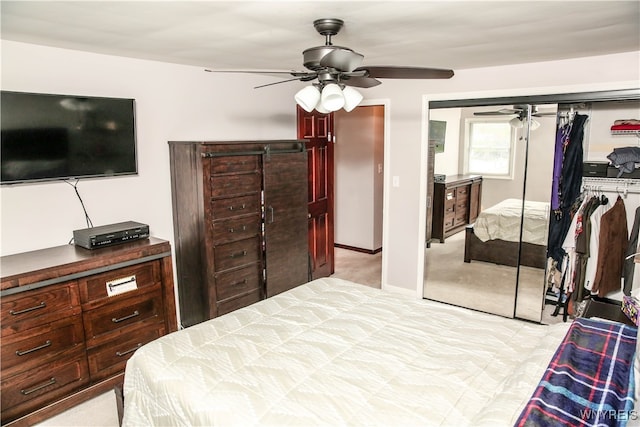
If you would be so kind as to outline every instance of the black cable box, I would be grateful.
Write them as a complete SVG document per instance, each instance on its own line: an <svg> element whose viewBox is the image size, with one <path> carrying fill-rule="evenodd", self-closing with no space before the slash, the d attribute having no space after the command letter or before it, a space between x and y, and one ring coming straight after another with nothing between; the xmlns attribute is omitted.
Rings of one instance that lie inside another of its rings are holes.
<svg viewBox="0 0 640 427"><path fill-rule="evenodd" d="M74 244L89 249L93 249L127 242L135 240L145 239L149 237L149 225L131 221L126 222L118 223L102 226L88 228L73 231Z"/></svg>

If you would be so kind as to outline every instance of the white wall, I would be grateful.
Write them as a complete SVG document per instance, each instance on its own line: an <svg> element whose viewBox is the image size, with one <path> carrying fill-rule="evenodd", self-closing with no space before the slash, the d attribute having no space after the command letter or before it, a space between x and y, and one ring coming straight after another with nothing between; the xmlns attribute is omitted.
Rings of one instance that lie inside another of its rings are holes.
<svg viewBox="0 0 640 427"><path fill-rule="evenodd" d="M296 137L294 93L301 87L296 84L275 90L270 88L252 89L256 84L274 81L266 76L227 75L207 73L201 68L116 57L2 41L2 89L7 90L135 98L139 176L82 180L78 187L94 226L129 220L150 224L151 235L173 241L173 235L168 140L200 140L275 139ZM0 187L1 213L1 251L3 255L69 243L74 229L86 228L86 224L80 204L71 186L61 182Z"/></svg>
<svg viewBox="0 0 640 427"><path fill-rule="evenodd" d="M152 234L173 241L168 151L167 140L218 139L262 139L295 137L295 110L292 97L304 84L280 85L254 90L254 85L273 81L269 77L253 75L228 75L205 73L200 68L115 57L2 41L2 89L6 90L130 97L137 99L139 176L113 179L89 180L80 183L79 188L95 225L130 219L150 224ZM385 80L383 85L362 91L367 98L388 99L389 107L385 112L390 118L388 151L385 155L385 219L383 269L383 286L421 296L426 204L426 154L427 144L425 119L428 115L423 97L446 99L459 95L482 97L564 92L640 85L640 52L560 61L456 71L456 77L445 81ZM82 211L72 189L65 183L49 183L0 188L1 212L1 254L7 254L68 243L73 229L85 227ZM391 187L391 178L398 177L399 187Z"/></svg>

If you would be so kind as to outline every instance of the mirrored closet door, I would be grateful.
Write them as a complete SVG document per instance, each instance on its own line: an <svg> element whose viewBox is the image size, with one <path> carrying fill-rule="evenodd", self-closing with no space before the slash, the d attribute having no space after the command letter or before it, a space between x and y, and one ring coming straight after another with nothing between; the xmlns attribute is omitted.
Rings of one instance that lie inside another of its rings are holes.
<svg viewBox="0 0 640 427"><path fill-rule="evenodd" d="M557 106L553 104L543 105L517 104L430 109L430 123L446 128L443 142L436 142L432 160L434 177L431 208L432 232L426 248L424 297L430 299L507 317L515 317L541 322L544 302L546 249L553 166Z"/></svg>

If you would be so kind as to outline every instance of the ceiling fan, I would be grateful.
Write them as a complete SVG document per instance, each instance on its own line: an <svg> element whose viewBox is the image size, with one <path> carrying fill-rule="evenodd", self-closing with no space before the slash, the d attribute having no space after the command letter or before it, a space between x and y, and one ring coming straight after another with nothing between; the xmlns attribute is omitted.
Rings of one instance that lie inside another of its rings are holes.
<svg viewBox="0 0 640 427"><path fill-rule="evenodd" d="M312 81L318 79L309 89L305 88L296 94L296 100L305 110L310 111L315 108L321 112L335 111L344 107L348 112L363 99L357 91L349 87L368 88L382 84L377 78L406 79L450 79L455 73L451 70L447 69L401 66L360 66L365 56L347 47L333 45L331 37L339 33L344 24L343 20L335 18L316 19L313 24L317 32L326 37L324 46L311 47L303 51L303 65L308 71L284 71L274 73L292 75L293 78L255 87L259 88L292 81ZM205 70L212 72L236 72L274 74L273 71L227 71Z"/></svg>
<svg viewBox="0 0 640 427"><path fill-rule="evenodd" d="M527 110L527 105L514 105L513 108L504 108L493 111L484 111L474 112L474 116L486 116L509 115L515 115L515 117L509 121L510 125L514 128L521 128L524 126L524 122L527 118L528 111ZM555 116L558 114L552 111L546 112L542 112L538 110L538 106L532 104L531 117L540 117ZM540 123L532 119L530 128L535 131L540 125Z"/></svg>
<svg viewBox="0 0 640 427"><path fill-rule="evenodd" d="M503 108L498 110L492 111L484 111L474 112L474 115L479 116L506 115L517 115L520 120L526 119L527 115L527 105L514 105L513 108ZM538 110L538 106L532 104L532 116L535 117L552 116L556 116L557 112L542 112Z"/></svg>

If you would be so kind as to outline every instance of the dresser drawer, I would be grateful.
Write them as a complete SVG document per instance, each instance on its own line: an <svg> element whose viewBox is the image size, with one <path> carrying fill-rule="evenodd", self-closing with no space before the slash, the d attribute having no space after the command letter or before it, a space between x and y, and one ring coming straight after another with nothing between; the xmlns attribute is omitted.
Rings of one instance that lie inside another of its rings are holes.
<svg viewBox="0 0 640 427"><path fill-rule="evenodd" d="M243 268L229 271L222 273L216 274L216 292L217 300L221 301L247 293L247 292L261 289L262 281L262 267L260 263L256 263Z"/></svg>
<svg viewBox="0 0 640 427"><path fill-rule="evenodd" d="M133 290L142 289L153 286L159 283L161 279L159 261L151 261L111 271L80 280L79 285L82 304L99 301L109 298L113 298L116 294L121 297L127 296L130 291L122 292L127 289ZM129 279L134 279L135 283ZM109 292L113 295L110 297Z"/></svg>
<svg viewBox="0 0 640 427"><path fill-rule="evenodd" d="M216 197L237 195L254 192L260 192L262 187L262 176L258 173L241 173L233 175L226 175L212 176L210 181L212 197Z"/></svg>
<svg viewBox="0 0 640 427"><path fill-rule="evenodd" d="M261 219L259 215L252 215L219 221L213 222L213 240L219 243L225 243L240 240L259 235L261 231Z"/></svg>
<svg viewBox="0 0 640 427"><path fill-rule="evenodd" d="M0 301L2 337L19 332L68 316L80 313L80 307L78 289L76 282L48 287L38 290L16 294L4 297Z"/></svg>
<svg viewBox="0 0 640 427"><path fill-rule="evenodd" d="M84 351L77 355L65 359L64 363L48 365L46 369L36 368L11 377L3 377L1 387L2 422L4 423L32 411L69 394L87 384L89 380L88 367Z"/></svg>
<svg viewBox="0 0 640 427"><path fill-rule="evenodd" d="M245 215L254 213L259 215L261 211L260 193L252 195L228 198L215 200L211 202L212 216L211 220L220 220L238 216L239 215Z"/></svg>
<svg viewBox="0 0 640 427"><path fill-rule="evenodd" d="M252 304L261 300L261 291L255 291L241 297L227 300L218 304L218 316L225 314L246 306Z"/></svg>
<svg viewBox="0 0 640 427"><path fill-rule="evenodd" d="M133 324L155 318L160 322L163 318L163 304L161 291L159 288L152 292L142 293L138 293L131 297L122 300L117 304L108 304L98 308L84 312L83 317L86 341L88 348L98 344L92 342L95 338L112 333L115 335L122 333L124 328L129 328Z"/></svg>
<svg viewBox="0 0 640 427"><path fill-rule="evenodd" d="M211 165L211 173L214 174L255 171L260 170L260 157L256 155L248 155L246 156L234 156L214 157L210 159Z"/></svg>
<svg viewBox="0 0 640 427"><path fill-rule="evenodd" d="M457 200L468 199L469 197L469 186L462 186L457 188L456 189L456 198Z"/></svg>
<svg viewBox="0 0 640 427"><path fill-rule="evenodd" d="M260 258L260 250L261 248L259 236L235 242L225 244L214 247L215 267L216 272L243 265L250 263L257 262Z"/></svg>
<svg viewBox="0 0 640 427"><path fill-rule="evenodd" d="M110 376L123 371L127 361L133 354L136 350L145 344L165 334L165 329L163 323L158 324L139 330L135 333L127 334L126 336L115 339L87 351L88 356L89 370L92 381L96 381Z"/></svg>
<svg viewBox="0 0 640 427"><path fill-rule="evenodd" d="M47 364L64 352L78 345L84 350L84 334L81 315L70 316L49 324L27 330L23 333L14 335L3 339L1 349L1 368L3 377L12 375L18 371L27 370L37 366Z"/></svg>

